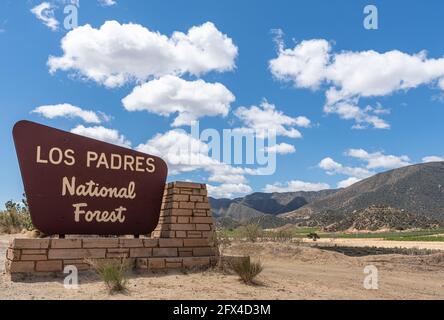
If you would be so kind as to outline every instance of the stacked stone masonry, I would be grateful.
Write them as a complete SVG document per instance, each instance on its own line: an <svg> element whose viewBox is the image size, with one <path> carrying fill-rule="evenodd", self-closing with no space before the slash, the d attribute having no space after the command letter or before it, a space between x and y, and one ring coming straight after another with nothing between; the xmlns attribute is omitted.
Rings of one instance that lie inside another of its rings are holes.
<svg viewBox="0 0 444 320"><path fill-rule="evenodd" d="M215 263L218 253L214 241L214 225L207 196L206 188L204 184L181 182L174 182L166 185L159 223L151 238L75 238L59 239L55 238L41 239L15 239L11 242L7 251L6 264L6 269L10 274L31 273L47 273L62 272L67 265L74 265L80 270L90 269L87 260L108 260L123 259L133 261L137 269L153 269L186 268L201 266L209 266Z"/></svg>

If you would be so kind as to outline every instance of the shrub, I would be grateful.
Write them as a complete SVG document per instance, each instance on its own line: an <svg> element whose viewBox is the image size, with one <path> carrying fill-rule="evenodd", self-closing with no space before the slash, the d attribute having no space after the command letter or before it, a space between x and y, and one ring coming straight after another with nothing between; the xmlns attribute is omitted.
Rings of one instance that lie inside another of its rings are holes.
<svg viewBox="0 0 444 320"><path fill-rule="evenodd" d="M254 280L263 270L263 265L259 262L251 262L250 258L246 259L236 259L231 262L230 267L240 278L245 284L254 284Z"/></svg>
<svg viewBox="0 0 444 320"><path fill-rule="evenodd" d="M11 201L5 202L6 211L0 212L0 233L6 233L11 234L20 232L24 229L30 231L34 229L29 212L27 202L25 195L22 201L23 205Z"/></svg>
<svg viewBox="0 0 444 320"><path fill-rule="evenodd" d="M87 263L91 265L96 272L100 275L102 279L105 283L108 289L109 294L124 293L128 291L127 286L127 274L129 266L125 259L117 259L110 261L92 260L88 260Z"/></svg>
<svg viewBox="0 0 444 320"><path fill-rule="evenodd" d="M261 236L263 232L261 226L253 223L254 224L249 224L245 226L240 227L239 230L242 237L247 239L247 240L252 242L256 242L259 237L261 237Z"/></svg>
<svg viewBox="0 0 444 320"><path fill-rule="evenodd" d="M318 241L316 240L320 239L320 237L317 233L313 232L312 232L308 234L307 237L308 238L313 240L314 241Z"/></svg>

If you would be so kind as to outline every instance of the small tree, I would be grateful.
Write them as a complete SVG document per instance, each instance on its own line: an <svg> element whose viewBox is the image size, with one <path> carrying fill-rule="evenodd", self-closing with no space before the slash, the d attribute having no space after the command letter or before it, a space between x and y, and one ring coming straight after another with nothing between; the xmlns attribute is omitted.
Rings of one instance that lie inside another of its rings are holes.
<svg viewBox="0 0 444 320"><path fill-rule="evenodd" d="M320 239L320 237L317 233L313 232L312 232L308 234L307 237L308 238L313 240L314 241L318 241L316 240Z"/></svg>

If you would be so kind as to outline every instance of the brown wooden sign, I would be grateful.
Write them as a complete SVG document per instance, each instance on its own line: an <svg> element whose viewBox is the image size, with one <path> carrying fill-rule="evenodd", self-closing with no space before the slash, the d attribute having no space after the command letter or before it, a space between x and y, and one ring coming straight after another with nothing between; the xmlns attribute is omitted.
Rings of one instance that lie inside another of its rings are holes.
<svg viewBox="0 0 444 320"><path fill-rule="evenodd" d="M32 220L35 227L46 234L84 234L103 235L146 234L152 232L158 224L160 211L167 173L167 167L164 161L160 158L114 145L27 121L20 121L14 126L13 135Z"/></svg>

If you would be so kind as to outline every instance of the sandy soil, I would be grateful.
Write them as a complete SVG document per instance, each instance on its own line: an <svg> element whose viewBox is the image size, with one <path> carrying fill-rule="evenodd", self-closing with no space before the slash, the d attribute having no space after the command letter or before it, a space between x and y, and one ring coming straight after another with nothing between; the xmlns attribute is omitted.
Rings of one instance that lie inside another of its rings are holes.
<svg viewBox="0 0 444 320"><path fill-rule="evenodd" d="M5 299L444 299L444 254L417 257L411 256L392 255L370 256L358 258L345 256L341 254L293 244L273 243L235 243L224 251L228 254L250 254L255 259L260 259L264 266L264 271L258 278L258 285L248 286L241 283L237 276L214 271L197 272L186 274L180 272L132 274L129 278L129 293L109 296L104 285L93 273L85 273L80 275L80 288L76 290L68 290L63 288L63 279L43 278L32 278L22 282L11 282L5 273L3 265L6 245L11 236L0 236L0 257L2 265L0 271L0 300ZM367 290L363 288L364 266L374 264L379 271L379 290Z"/></svg>

